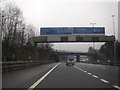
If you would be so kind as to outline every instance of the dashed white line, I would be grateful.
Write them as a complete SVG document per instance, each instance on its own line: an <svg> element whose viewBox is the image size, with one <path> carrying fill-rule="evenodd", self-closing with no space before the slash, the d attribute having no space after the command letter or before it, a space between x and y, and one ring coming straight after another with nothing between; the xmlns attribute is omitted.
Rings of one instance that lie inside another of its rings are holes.
<svg viewBox="0 0 120 90"><path fill-rule="evenodd" d="M88 71L83 71L86 72Z"/></svg>
<svg viewBox="0 0 120 90"><path fill-rule="evenodd" d="M84 71L82 72L87 72L88 75L90 75L95 78L100 78L98 76L94 75L93 74L86 71L75 66L73 66L79 70ZM110 83L110 82L104 79L98 79L105 83ZM116 85L112 85L113 87L120 90L120 87ZM104 67L103 69L105 69Z"/></svg>
<svg viewBox="0 0 120 90"><path fill-rule="evenodd" d="M83 70L81 69L81 71L85 71Z"/></svg>
<svg viewBox="0 0 120 90"><path fill-rule="evenodd" d="M83 71L85 70L82 70L82 69L75 66L73 66L79 70Z"/></svg>
<svg viewBox="0 0 120 90"><path fill-rule="evenodd" d="M74 67L76 68L80 70L81 70L81 69L75 66Z"/></svg>
<svg viewBox="0 0 120 90"><path fill-rule="evenodd" d="M91 75L95 78L99 78L99 77L95 75Z"/></svg>
<svg viewBox="0 0 120 90"><path fill-rule="evenodd" d="M101 79L100 80L105 83L109 83L107 80Z"/></svg>
<svg viewBox="0 0 120 90"><path fill-rule="evenodd" d="M81 70L83 69L78 69Z"/></svg>
<svg viewBox="0 0 120 90"><path fill-rule="evenodd" d="M120 87L116 85L113 85L113 87L119 89L120 90Z"/></svg>
<svg viewBox="0 0 120 90"><path fill-rule="evenodd" d="M93 74L89 73L87 74L91 75Z"/></svg>
<svg viewBox="0 0 120 90"><path fill-rule="evenodd" d="M42 77L32 85L28 88L28 90L32 90L34 88L44 79L45 79L46 75L47 77L49 73L50 75L50 71L51 72L61 63L59 63L56 65L50 70Z"/></svg>

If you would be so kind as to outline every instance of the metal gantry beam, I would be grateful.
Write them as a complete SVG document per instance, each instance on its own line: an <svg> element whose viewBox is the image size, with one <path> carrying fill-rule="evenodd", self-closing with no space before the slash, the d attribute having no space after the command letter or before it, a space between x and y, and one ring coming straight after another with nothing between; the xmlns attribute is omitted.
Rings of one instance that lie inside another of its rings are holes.
<svg viewBox="0 0 120 90"><path fill-rule="evenodd" d="M51 36L42 36L34 37L33 40L34 43L55 43L70 42L114 42L115 40L115 36L94 36L96 35L91 36L87 36L83 35L85 36L81 35L59 35L57 36L55 35Z"/></svg>

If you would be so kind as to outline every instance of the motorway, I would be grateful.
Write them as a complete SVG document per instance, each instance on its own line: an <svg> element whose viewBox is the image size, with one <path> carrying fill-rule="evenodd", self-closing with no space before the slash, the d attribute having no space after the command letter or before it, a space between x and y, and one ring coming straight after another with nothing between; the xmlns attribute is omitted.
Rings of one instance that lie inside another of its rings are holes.
<svg viewBox="0 0 120 90"><path fill-rule="evenodd" d="M72 66L65 66L67 65L63 62L57 62L59 63L54 63L43 65L33 67L19 70L10 72L3 73L2 78L2 79L3 88L28 88L26 89L35 88L115 88L120 90L120 86L119 77L118 79L119 74L118 72L119 68L115 66L111 66L94 64L81 63L79 62L74 64L76 65Z"/></svg>

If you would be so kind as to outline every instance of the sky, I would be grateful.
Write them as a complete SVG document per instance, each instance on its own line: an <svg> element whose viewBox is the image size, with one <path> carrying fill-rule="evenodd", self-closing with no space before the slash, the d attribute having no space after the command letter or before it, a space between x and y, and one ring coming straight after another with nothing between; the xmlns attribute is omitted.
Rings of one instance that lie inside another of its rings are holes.
<svg viewBox="0 0 120 90"><path fill-rule="evenodd" d="M23 16L27 24L32 24L36 29L35 31L39 37L40 33L40 28L43 27L91 27L93 26L89 23L96 23L95 27L105 27L105 35L113 35L113 18L110 16L115 15L114 21L115 25L115 35L117 39L118 37L118 1L120 0L9 0L10 2L14 2L21 10L23 12ZM60 50L76 51L80 51L84 52L88 51L88 47L94 45L91 43L66 43L62 44L62 43L60 44L54 44L54 48ZM104 43L96 43L96 48L100 48L100 46Z"/></svg>

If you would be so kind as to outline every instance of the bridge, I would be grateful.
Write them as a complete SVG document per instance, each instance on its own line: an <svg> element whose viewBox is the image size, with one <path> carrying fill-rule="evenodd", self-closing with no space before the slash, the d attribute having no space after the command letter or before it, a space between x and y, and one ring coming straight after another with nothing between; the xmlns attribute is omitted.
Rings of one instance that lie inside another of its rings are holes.
<svg viewBox="0 0 120 90"><path fill-rule="evenodd" d="M76 56L76 57L77 61L76 59L77 63L80 59L80 56L89 56L93 58L95 60L94 58L97 57L97 54L95 54L84 52L51 52L52 57L56 56L56 58L55 59L59 61L59 57L62 56L67 56L72 55Z"/></svg>

